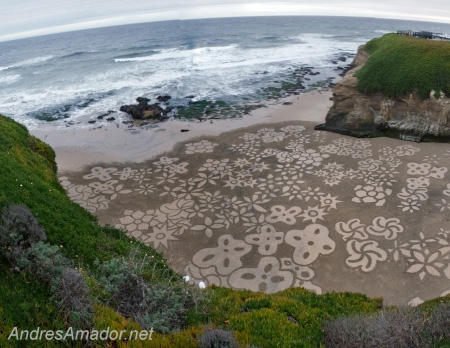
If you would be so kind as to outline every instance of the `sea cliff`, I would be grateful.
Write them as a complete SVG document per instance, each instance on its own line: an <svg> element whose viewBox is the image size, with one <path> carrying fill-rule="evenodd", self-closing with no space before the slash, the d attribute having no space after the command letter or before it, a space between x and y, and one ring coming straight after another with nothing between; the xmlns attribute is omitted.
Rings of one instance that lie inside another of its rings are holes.
<svg viewBox="0 0 450 348"><path fill-rule="evenodd" d="M450 141L450 101L448 97L450 85L450 60L446 59L450 56L450 43L425 40L389 34L360 47L351 67L342 80L336 83L333 93L333 104L326 118L326 123L316 128L360 137L389 136L406 140L417 141L427 140Z"/></svg>

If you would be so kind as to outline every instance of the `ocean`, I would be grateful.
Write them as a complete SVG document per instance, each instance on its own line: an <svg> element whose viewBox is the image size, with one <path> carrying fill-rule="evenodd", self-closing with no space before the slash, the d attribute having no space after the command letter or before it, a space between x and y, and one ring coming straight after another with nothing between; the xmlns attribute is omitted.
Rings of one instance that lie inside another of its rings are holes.
<svg viewBox="0 0 450 348"><path fill-rule="evenodd" d="M196 104L195 112L204 113L212 108L216 117L237 116L260 105L279 102L284 97L313 88L332 85L355 55L358 46L373 38L402 29L425 30L442 33L450 33L450 25L444 24L369 18L331 17L251 17L157 22L78 31L4 42L0 43L0 113L13 118L31 129L51 127L96 127L100 121L97 116L108 114L118 122L128 119L127 115L119 111L121 105L134 103L137 97L148 97L155 103L158 96L170 95L172 99L162 106L174 108L170 115L176 116L179 111Z"/></svg>

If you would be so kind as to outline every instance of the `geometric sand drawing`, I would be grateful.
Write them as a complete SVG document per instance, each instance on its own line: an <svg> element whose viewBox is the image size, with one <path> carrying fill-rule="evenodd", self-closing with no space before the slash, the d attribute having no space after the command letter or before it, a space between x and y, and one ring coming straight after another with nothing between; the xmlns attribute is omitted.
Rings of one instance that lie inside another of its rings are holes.
<svg viewBox="0 0 450 348"><path fill-rule="evenodd" d="M316 292L341 291L361 292L373 297L383 297L387 304L414 304L450 291L450 144L418 144L387 138L359 139L313 130L314 124L306 122L291 122L269 126L257 126L224 134L214 138L206 137L178 145L169 153L143 163L101 164L87 168L82 172L63 172L60 180L71 198L98 217L100 222L115 225L134 237L162 252L174 269L197 282L270 293L298 285Z"/></svg>

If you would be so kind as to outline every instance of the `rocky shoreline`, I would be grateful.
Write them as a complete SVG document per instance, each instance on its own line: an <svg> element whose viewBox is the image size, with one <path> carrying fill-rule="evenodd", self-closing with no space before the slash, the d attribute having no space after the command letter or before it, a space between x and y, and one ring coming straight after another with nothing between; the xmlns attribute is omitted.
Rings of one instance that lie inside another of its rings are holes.
<svg viewBox="0 0 450 348"><path fill-rule="evenodd" d="M223 101L195 100L196 97L192 95L184 97L187 102L183 103L178 100L174 102L172 96L168 95L161 95L156 98L157 102L151 104L151 99L146 97L141 96L136 98L137 104L122 105L119 110L131 116L131 120L121 122L133 126L143 126L166 121L170 118L189 119L196 119L201 121L232 117L231 118L242 116L249 113L254 110L265 106L264 103L250 103L246 105L233 105ZM351 69L351 64L344 66L341 65L355 56L353 54L345 53L341 53L329 62L335 66L333 70L336 76L327 77L322 80L320 78L321 72L313 67L307 66L302 66L294 70L289 81L276 81L280 87L269 87L262 91L263 100L287 105L285 99L290 96L298 95L315 89L326 88L326 89L335 87L335 79L339 76L343 76L347 71ZM95 119L90 120L89 123L94 123L105 118L108 122L114 120L114 117L110 117L110 112Z"/></svg>

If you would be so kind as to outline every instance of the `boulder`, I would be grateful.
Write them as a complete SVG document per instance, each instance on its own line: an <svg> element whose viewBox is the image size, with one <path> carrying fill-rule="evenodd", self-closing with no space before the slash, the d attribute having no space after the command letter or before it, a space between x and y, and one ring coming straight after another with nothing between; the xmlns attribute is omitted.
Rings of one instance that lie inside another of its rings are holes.
<svg viewBox="0 0 450 348"><path fill-rule="evenodd" d="M157 99L159 102L166 102L170 100L171 98L172 100L172 97L168 95L164 95L166 96L158 96Z"/></svg>
<svg viewBox="0 0 450 348"><path fill-rule="evenodd" d="M150 119L162 119L166 118L165 110L161 108L158 104L148 104L151 99L140 97L135 100L139 103L136 105L125 105L121 106L120 111L127 113L131 115L133 119L143 120Z"/></svg>

